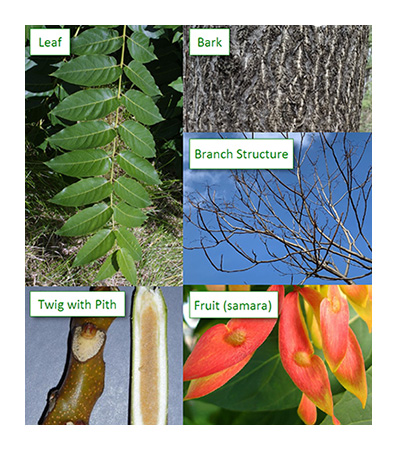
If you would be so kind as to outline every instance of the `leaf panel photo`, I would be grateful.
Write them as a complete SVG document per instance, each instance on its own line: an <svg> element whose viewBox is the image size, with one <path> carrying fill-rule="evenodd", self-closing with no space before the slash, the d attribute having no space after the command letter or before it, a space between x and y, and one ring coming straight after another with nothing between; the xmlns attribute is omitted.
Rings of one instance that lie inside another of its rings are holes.
<svg viewBox="0 0 397 450"><path fill-rule="evenodd" d="M117 275L131 283L137 282L139 265L147 278L165 277L165 269L174 263L171 253L162 271L145 267L154 256L142 257L144 252L139 241L150 237L150 230L145 229L147 220L160 224L173 221L161 217L175 212L165 206L157 207L158 219L151 208L153 195L173 200L173 195L168 196L167 191L171 187L169 161L181 161L170 144L180 136L182 108L170 99L182 96L167 86L181 76L181 62L175 65L175 57L181 59L181 31L165 26L75 26L71 35L71 56L63 57L47 71L60 92L55 101L51 101L47 116L51 124L44 144L51 157L43 162L50 176L57 176L62 187L47 198L50 203L64 209L60 226L52 231L62 238L83 237L78 243L78 251L73 250L72 267L92 265L95 269L92 279L98 281ZM162 115L179 117L180 128L170 141L161 134L155 135L154 125L168 120ZM180 69L176 77L166 81L163 76L169 66ZM168 246L161 241L170 237L161 235L165 226L155 224L159 234L156 245ZM181 242L175 241L172 246L178 254L177 259L182 259ZM178 233L182 231L182 220L178 218ZM182 264L178 262L179 280L182 275ZM156 105L163 96L166 102L160 106ZM167 234L177 230L170 225ZM156 158L157 148L162 149L160 156ZM177 179L179 190L182 182ZM181 209L174 214L181 216ZM158 167L164 167L160 173Z"/></svg>

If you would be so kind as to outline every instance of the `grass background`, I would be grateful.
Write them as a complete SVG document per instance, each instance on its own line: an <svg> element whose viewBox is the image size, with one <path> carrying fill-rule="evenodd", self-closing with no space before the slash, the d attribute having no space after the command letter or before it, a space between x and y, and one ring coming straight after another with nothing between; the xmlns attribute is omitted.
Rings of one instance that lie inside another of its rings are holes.
<svg viewBox="0 0 397 450"><path fill-rule="evenodd" d="M61 207L47 201L69 184L67 177L52 172L42 163L48 159L43 152L31 148L26 157L26 174L25 185L26 189L25 254L25 285L36 286L78 286L91 285L106 256L89 265L81 267L72 267L73 260L87 238L71 238L57 235L56 232L77 209ZM146 210L148 220L141 226L133 230L143 250L142 260L137 265L138 280L141 284L175 286L182 285L182 181L168 176L162 179L162 184L158 186L151 186L147 188L152 199L152 206ZM111 278L101 281L99 285L130 285L119 272L118 273Z"/></svg>

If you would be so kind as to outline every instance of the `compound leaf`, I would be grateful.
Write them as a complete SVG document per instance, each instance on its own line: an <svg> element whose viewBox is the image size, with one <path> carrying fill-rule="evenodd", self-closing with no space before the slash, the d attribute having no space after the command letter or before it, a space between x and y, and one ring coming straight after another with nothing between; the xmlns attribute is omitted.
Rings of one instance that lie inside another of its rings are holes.
<svg viewBox="0 0 397 450"><path fill-rule="evenodd" d="M71 216L57 233L62 236L84 236L94 233L79 251L72 267L88 264L104 256L113 248L96 276L95 281L111 277L119 270L131 284L136 284L137 276L135 262L142 258L142 250L137 239L129 229L141 226L147 217L142 210L151 204L150 196L143 185L156 185L161 181L152 164L144 158L153 158L156 154L154 137L147 127L164 121L159 108L169 105L169 100L158 87L174 79L166 75L168 81L160 84L157 75L155 79L145 64L157 59L151 39L156 39L164 33L163 29L152 31L144 26L130 26L131 36L120 35L115 26L92 26L71 40L72 57L69 61L56 63L56 68L48 70L47 77L55 82L55 77L67 83L58 82L62 95L58 95L59 102L48 115L52 124L64 126L62 130L48 137L46 142L56 150L62 149L67 151L45 163L51 170L80 180L68 186L52 198L51 202L68 207L88 206ZM102 149L118 137L128 146L128 150L120 149L115 144L111 153ZM127 49L133 59L125 63L123 57L118 62L111 54L124 56ZM124 106L133 119L122 122ZM69 95L68 83L76 85L78 91ZM65 127L63 120L77 123ZM162 103L158 107L153 99L158 97ZM115 119L108 116L116 111ZM126 175L118 177L120 170ZM118 79L118 91L114 85ZM112 219L112 228L108 225Z"/></svg>

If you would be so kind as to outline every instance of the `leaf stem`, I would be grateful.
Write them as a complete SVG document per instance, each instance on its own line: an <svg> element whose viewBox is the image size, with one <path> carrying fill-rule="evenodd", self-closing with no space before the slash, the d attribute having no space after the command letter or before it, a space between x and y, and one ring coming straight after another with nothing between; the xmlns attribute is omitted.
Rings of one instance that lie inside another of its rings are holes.
<svg viewBox="0 0 397 450"><path fill-rule="evenodd" d="M110 182L113 183L114 175L114 171L116 155L117 147L117 137L114 138L113 145L113 149L111 159L112 157L112 164L110 178ZM126 39L126 25L124 25L123 30L123 42L121 55L120 66L122 70L124 63L124 58ZM123 75L122 72L119 78L117 98L120 99L121 95L122 77ZM121 106L119 106L116 111L116 117L115 121L114 128L117 129L119 122L119 111ZM113 207L113 190L110 196L110 206ZM112 229L116 228L115 227L114 214L112 217Z"/></svg>

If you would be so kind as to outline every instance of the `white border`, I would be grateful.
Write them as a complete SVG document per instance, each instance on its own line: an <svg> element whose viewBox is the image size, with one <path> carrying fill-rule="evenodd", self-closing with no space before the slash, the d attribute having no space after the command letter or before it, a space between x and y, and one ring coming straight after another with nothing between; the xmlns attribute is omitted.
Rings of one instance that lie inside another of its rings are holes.
<svg viewBox="0 0 397 450"><path fill-rule="evenodd" d="M2 318L1 335L3 368L1 372L3 442L12 442L13 446L28 445L30 449L66 449L75 443L103 448L147 446L161 448L170 442L174 448L201 449L206 446L239 449L252 445L279 448L307 449L309 445L315 445L322 450L339 448L375 448L395 428L395 381L394 338L396 307L393 281L396 277L394 258L395 252L395 209L393 205L396 158L394 141L396 93L395 87L396 65L393 51L396 42L395 23L392 2L382 4L366 1L339 1L322 8L318 1L286 2L281 3L249 1L232 3L203 1L189 6L186 2L120 2L116 4L100 1L95 3L74 1L59 6L50 1L24 3L12 2L7 5L1 33L3 42L9 42L2 54L2 107L1 111L3 171L1 178L2 206L1 234L3 238L2 255ZM288 429L272 426L204 426L197 428L187 426L157 427L154 431L145 427L111 426L71 428L24 426L24 338L22 318L24 314L24 100L23 92L24 74L22 51L25 24L56 23L61 19L66 23L119 23L122 17L134 23L233 24L246 23L291 24L327 23L334 24L373 24L374 40L374 59L373 122L374 141L373 164L375 170L374 181L373 213L375 256L374 261L374 384L373 427L295 427Z"/></svg>

